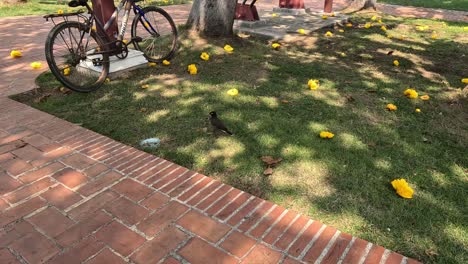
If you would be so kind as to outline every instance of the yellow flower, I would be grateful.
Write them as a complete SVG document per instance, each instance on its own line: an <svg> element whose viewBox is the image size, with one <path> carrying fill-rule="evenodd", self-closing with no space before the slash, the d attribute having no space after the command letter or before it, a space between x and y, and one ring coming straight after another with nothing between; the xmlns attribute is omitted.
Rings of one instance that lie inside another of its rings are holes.
<svg viewBox="0 0 468 264"><path fill-rule="evenodd" d="M393 104L387 104L386 108L388 109L386 110L392 111L396 111L397 110L397 106Z"/></svg>
<svg viewBox="0 0 468 264"><path fill-rule="evenodd" d="M163 65L167 65L166 66L171 64L171 62L167 60L163 60L163 63L162 61Z"/></svg>
<svg viewBox="0 0 468 264"><path fill-rule="evenodd" d="M105 83L110 83L111 79L110 81L110 78L106 78L105 81Z"/></svg>
<svg viewBox="0 0 468 264"><path fill-rule="evenodd" d="M302 35L306 34L305 30L301 28L297 30L298 33Z"/></svg>
<svg viewBox="0 0 468 264"><path fill-rule="evenodd" d="M418 113L420 113L422 111L418 108L417 108L414 110Z"/></svg>
<svg viewBox="0 0 468 264"><path fill-rule="evenodd" d="M277 17L279 15L276 13L272 13L271 17L272 16L273 17Z"/></svg>
<svg viewBox="0 0 468 264"><path fill-rule="evenodd" d="M157 65L157 63L153 62L148 62L148 66L151 67L156 67Z"/></svg>
<svg viewBox="0 0 468 264"><path fill-rule="evenodd" d="M239 92L238 91L238 90L234 88L235 89L231 89L227 91L227 94L231 96L237 96Z"/></svg>
<svg viewBox="0 0 468 264"><path fill-rule="evenodd" d="M381 19L379 19L378 22L380 24L382 24L383 23Z"/></svg>
<svg viewBox="0 0 468 264"><path fill-rule="evenodd" d="M341 33L342 33L346 32L342 29L339 29L340 34Z"/></svg>
<svg viewBox="0 0 468 264"><path fill-rule="evenodd" d="M149 84L144 84L140 87L143 89L148 89L149 88Z"/></svg>
<svg viewBox="0 0 468 264"><path fill-rule="evenodd" d="M418 94L416 90L408 88L408 89L405 90L404 93L405 96L411 99L415 99L418 98Z"/></svg>
<svg viewBox="0 0 468 264"><path fill-rule="evenodd" d="M396 190L397 194L404 198L410 199L412 198L414 193L413 189L409 186L405 179L396 179L391 182L393 188Z"/></svg>
<svg viewBox="0 0 468 264"><path fill-rule="evenodd" d="M39 62L33 62L29 65L34 69L38 69L42 67L42 64Z"/></svg>
<svg viewBox="0 0 468 264"><path fill-rule="evenodd" d="M322 19L324 20L328 19L328 16L326 15L322 15Z"/></svg>
<svg viewBox="0 0 468 264"><path fill-rule="evenodd" d="M464 29L464 31L468 31L468 26L466 26L462 29Z"/></svg>
<svg viewBox="0 0 468 264"><path fill-rule="evenodd" d="M188 65L188 72L192 75L196 75L198 71L196 66L195 64L192 64Z"/></svg>
<svg viewBox="0 0 468 264"><path fill-rule="evenodd" d="M363 26L367 29L369 28L373 25L371 23L367 23Z"/></svg>
<svg viewBox="0 0 468 264"><path fill-rule="evenodd" d="M319 85L319 80L315 80L317 79L313 80L311 78L308 82L308 85L311 90L315 90L319 88L320 84Z"/></svg>
<svg viewBox="0 0 468 264"><path fill-rule="evenodd" d="M325 34L326 37L332 37L333 35L333 33L329 31L328 30Z"/></svg>
<svg viewBox="0 0 468 264"><path fill-rule="evenodd" d="M57 14L62 14L65 12L61 9L59 9L58 11L57 9Z"/></svg>
<svg viewBox="0 0 468 264"><path fill-rule="evenodd" d="M399 66L400 64L398 60L394 60L393 63L395 66Z"/></svg>
<svg viewBox="0 0 468 264"><path fill-rule="evenodd" d="M273 49L278 49L282 46L278 43L273 43L272 46Z"/></svg>
<svg viewBox="0 0 468 264"><path fill-rule="evenodd" d="M373 21L377 20L377 16L374 15L371 19Z"/></svg>
<svg viewBox="0 0 468 264"><path fill-rule="evenodd" d="M419 31L424 31L429 29L429 26L418 26L415 28Z"/></svg>
<svg viewBox="0 0 468 264"><path fill-rule="evenodd" d="M389 34L388 33L387 38L392 39L393 37L393 36Z"/></svg>
<svg viewBox="0 0 468 264"><path fill-rule="evenodd" d="M386 31L387 31L387 30L386 26L382 25L381 28L381 30Z"/></svg>
<svg viewBox="0 0 468 264"><path fill-rule="evenodd" d="M352 23L348 23L347 22L346 27L352 27L354 25Z"/></svg>
<svg viewBox="0 0 468 264"><path fill-rule="evenodd" d="M71 69L68 67L63 69L64 76L66 76L70 75Z"/></svg>
<svg viewBox="0 0 468 264"><path fill-rule="evenodd" d="M330 132L326 131L321 131L323 132L320 132L319 136L321 137L319 138L330 139L334 137L334 134Z"/></svg>
<svg viewBox="0 0 468 264"><path fill-rule="evenodd" d="M460 81L463 83L468 84L468 78L464 78Z"/></svg>
<svg viewBox="0 0 468 264"><path fill-rule="evenodd" d="M225 45L224 48L225 51L229 53L231 53L235 50L234 49L233 47L229 45Z"/></svg>
<svg viewBox="0 0 468 264"><path fill-rule="evenodd" d="M336 15L333 11L330 15L331 17L335 17Z"/></svg>
<svg viewBox="0 0 468 264"><path fill-rule="evenodd" d="M200 56L201 59L205 61L208 61L210 56L209 55L208 53L204 52L202 52Z"/></svg>
<svg viewBox="0 0 468 264"><path fill-rule="evenodd" d="M344 52L341 52L340 55L341 57L345 57L348 55Z"/></svg>
<svg viewBox="0 0 468 264"><path fill-rule="evenodd" d="M428 95L422 95L424 96L420 96L420 99L424 101L426 101L430 99L430 96Z"/></svg>
<svg viewBox="0 0 468 264"><path fill-rule="evenodd" d="M10 56L13 58L23 57L22 56L22 55L21 51L17 50L13 50L10 52Z"/></svg>
<svg viewBox="0 0 468 264"><path fill-rule="evenodd" d="M434 31L431 36L432 39L437 39L438 37L436 33Z"/></svg>

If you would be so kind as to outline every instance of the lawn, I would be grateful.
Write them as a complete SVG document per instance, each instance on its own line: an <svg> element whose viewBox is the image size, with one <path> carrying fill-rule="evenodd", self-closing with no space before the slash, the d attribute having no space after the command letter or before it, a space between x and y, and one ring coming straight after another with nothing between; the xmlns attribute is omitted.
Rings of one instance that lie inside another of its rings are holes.
<svg viewBox="0 0 468 264"><path fill-rule="evenodd" d="M464 11L468 11L468 1L466 0L379 0L378 2L390 4L400 5L407 6L414 6L418 7L435 8L448 9Z"/></svg>
<svg viewBox="0 0 468 264"><path fill-rule="evenodd" d="M60 1L54 0L29 0L26 4L12 5L0 3L0 17L18 16L31 15L38 15L51 14L55 13L60 9L66 12L68 10L77 10L77 8L72 9L68 7L69 0L64 0ZM152 4L159 6L162 6L187 3L192 1L186 0L146 0L142 2L142 6L146 6ZM119 3L120 0L113 2Z"/></svg>
<svg viewBox="0 0 468 264"><path fill-rule="evenodd" d="M354 26L341 33L335 28L333 37L325 37L323 31L297 37L294 43L282 43L280 50L273 50L270 42L247 37L231 39L204 39L182 33L180 50L170 65L135 71L121 79L112 80L98 91L90 94L59 93L59 85L50 73L42 74L37 81L42 88L35 92L14 97L37 108L138 148L139 140L158 136L162 141L160 148L147 151L299 212L354 235L428 263L467 263L468 233L468 161L467 90L460 80L467 77L468 35L467 24L399 18L386 16L382 18L392 38L388 38L377 23L369 29L362 27L370 19L361 15L353 18ZM215 111L233 132L234 137L212 132L207 121L208 112ZM414 199L402 199L392 189L390 181L405 178L415 192ZM264 176L265 167L260 158L268 155L284 159L269 176ZM402 94L409 87L416 89L420 95L429 95L431 100L409 99ZM320 79L320 88L311 91L306 85L309 79ZM196 63L199 71L198 75L188 75L187 64ZM336 135L331 139L321 139L318 134L326 129ZM227 42L234 47L234 54L227 54L222 48ZM202 61L199 57L202 50L212 55L209 61ZM385 109L388 103L394 103L399 110L390 112ZM237 88L239 96L229 96L227 90ZM418 31L416 26L429 26L425 31ZM394 60L401 62L399 67L393 65Z"/></svg>

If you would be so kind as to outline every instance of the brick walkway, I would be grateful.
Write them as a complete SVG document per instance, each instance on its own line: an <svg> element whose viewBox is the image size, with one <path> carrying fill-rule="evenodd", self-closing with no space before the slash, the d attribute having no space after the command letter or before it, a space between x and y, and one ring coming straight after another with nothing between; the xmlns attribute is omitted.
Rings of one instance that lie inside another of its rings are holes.
<svg viewBox="0 0 468 264"><path fill-rule="evenodd" d="M43 60L42 45L50 26L36 16L25 19L9 18L0 20L1 53L0 87L0 263L172 263L413 263L417 262L308 218L160 158L156 157L50 115L9 99L4 96L32 89L38 72L29 70L31 60ZM190 7L172 7L170 13L181 23ZM8 51L15 45L22 47L25 56L17 60L8 59ZM12 28L19 26L14 36Z"/></svg>

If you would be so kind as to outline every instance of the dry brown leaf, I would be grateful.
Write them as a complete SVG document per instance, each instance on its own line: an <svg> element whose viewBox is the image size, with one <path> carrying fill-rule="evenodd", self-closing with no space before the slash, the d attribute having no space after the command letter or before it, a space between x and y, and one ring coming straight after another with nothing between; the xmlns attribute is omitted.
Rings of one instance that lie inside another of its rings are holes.
<svg viewBox="0 0 468 264"><path fill-rule="evenodd" d="M281 100L281 103L286 104L290 103L289 102L288 100Z"/></svg>
<svg viewBox="0 0 468 264"><path fill-rule="evenodd" d="M41 95L41 96L34 99L33 101L36 103L40 103L44 102L47 98L51 96L51 94L47 93L48 94Z"/></svg>
<svg viewBox="0 0 468 264"><path fill-rule="evenodd" d="M59 90L62 94L70 94L72 91L69 89L64 87L60 87Z"/></svg>
<svg viewBox="0 0 468 264"><path fill-rule="evenodd" d="M269 166L274 166L282 161L282 158L278 158L276 159L271 156L265 156L261 157L261 160Z"/></svg>
<svg viewBox="0 0 468 264"><path fill-rule="evenodd" d="M273 174L273 169L269 167L270 168L268 168L262 173L266 176L269 176Z"/></svg>

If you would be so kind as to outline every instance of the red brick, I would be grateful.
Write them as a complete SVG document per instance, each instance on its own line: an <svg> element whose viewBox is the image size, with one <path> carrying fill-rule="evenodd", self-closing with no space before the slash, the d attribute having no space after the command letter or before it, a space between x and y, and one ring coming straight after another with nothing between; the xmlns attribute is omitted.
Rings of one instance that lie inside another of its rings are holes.
<svg viewBox="0 0 468 264"><path fill-rule="evenodd" d="M262 200L258 198L256 197L252 200L246 205L238 212L230 218L228 219L227 223L232 226L235 226L242 220L264 200Z"/></svg>
<svg viewBox="0 0 468 264"><path fill-rule="evenodd" d="M133 262L140 264L152 263L156 263L163 258L170 252L176 248L179 244L187 239L187 235L175 227L171 226L166 229L159 234L153 239L147 242L135 253L130 257Z"/></svg>
<svg viewBox="0 0 468 264"><path fill-rule="evenodd" d="M282 264L300 264L301 262L295 260L289 257L286 257Z"/></svg>
<svg viewBox="0 0 468 264"><path fill-rule="evenodd" d="M128 148L131 148L120 143L115 145L112 148L107 150L103 152L94 154L92 157L93 158L97 160L104 161L108 159L111 156L115 155Z"/></svg>
<svg viewBox="0 0 468 264"><path fill-rule="evenodd" d="M327 245L336 232L337 230L331 227L326 227L324 231L322 232L320 236L315 242L304 257L304 261L309 262L315 262Z"/></svg>
<svg viewBox="0 0 468 264"><path fill-rule="evenodd" d="M177 178L173 181L166 185L161 188L160 189L161 192L167 193L169 192L176 187L192 177L198 173L190 171L186 173Z"/></svg>
<svg viewBox="0 0 468 264"><path fill-rule="evenodd" d="M172 197L176 197L186 190L187 190L193 186L197 182L205 177L205 176L198 174L179 185L171 191L168 195Z"/></svg>
<svg viewBox="0 0 468 264"><path fill-rule="evenodd" d="M16 150L10 153L20 158L25 161L28 161L36 159L42 156L42 152L30 145L27 145L23 147Z"/></svg>
<svg viewBox="0 0 468 264"><path fill-rule="evenodd" d="M16 159L9 160L3 163L2 164L1 166L9 173L14 176L17 176L33 168L30 164L25 161L18 158L14 158Z"/></svg>
<svg viewBox="0 0 468 264"><path fill-rule="evenodd" d="M407 258L407 264L421 264L423 263L416 260L409 258Z"/></svg>
<svg viewBox="0 0 468 264"><path fill-rule="evenodd" d="M74 188L87 182L88 178L79 172L75 170L70 168L66 168L66 169L60 171L54 174L52 177L66 186L70 188Z"/></svg>
<svg viewBox="0 0 468 264"><path fill-rule="evenodd" d="M40 195L45 199L49 202L49 203L62 210L63 210L74 204L78 202L82 199L79 195L69 190L61 185L58 185L49 190L42 194Z"/></svg>
<svg viewBox="0 0 468 264"><path fill-rule="evenodd" d="M195 234L199 235L199 236L212 242L218 242L221 238L225 236L230 229L227 225L222 224L210 218L198 213L194 211L191 211L185 215L180 219L177 222L179 225Z"/></svg>
<svg viewBox="0 0 468 264"><path fill-rule="evenodd" d="M225 206L227 205L235 199L240 193L242 192L237 189L233 189L229 192L219 200L208 208L206 211L207 214L211 216L212 215L216 214L219 211Z"/></svg>
<svg viewBox="0 0 468 264"><path fill-rule="evenodd" d="M215 191L222 183L218 181L214 180L213 179L212 184L211 184L198 194L186 202L188 204L193 206L197 204L202 200Z"/></svg>
<svg viewBox="0 0 468 264"><path fill-rule="evenodd" d="M96 163L95 161L81 154L74 154L72 155L67 157L63 159L62 158L62 162L68 165L73 168L80 170L82 170Z"/></svg>
<svg viewBox="0 0 468 264"><path fill-rule="evenodd" d="M4 173L0 172L0 195L2 195L13 191L18 188L22 185L20 182Z"/></svg>
<svg viewBox="0 0 468 264"><path fill-rule="evenodd" d="M170 257L166 259L162 264L181 264L179 261L172 257Z"/></svg>
<svg viewBox="0 0 468 264"><path fill-rule="evenodd" d="M20 263L16 258L9 250L5 248L0 250L0 263L5 264L20 264Z"/></svg>
<svg viewBox="0 0 468 264"><path fill-rule="evenodd" d="M85 263L90 264L110 264L108 263L117 264L123 264L128 263L125 261L120 257L115 254L110 250L106 248L106 249L103 250L97 255L92 259Z"/></svg>
<svg viewBox="0 0 468 264"><path fill-rule="evenodd" d="M46 234L50 237L54 237L58 235L64 231L70 226L75 223L62 214L56 209L50 207L42 211L29 218L28 221L36 226Z"/></svg>
<svg viewBox="0 0 468 264"><path fill-rule="evenodd" d="M83 186L78 189L79 193L85 196L89 196L95 193L100 191L105 188L110 186L111 185L116 181L123 177L122 175L116 172L112 171L109 172L99 177L94 179L94 181L90 182Z"/></svg>
<svg viewBox="0 0 468 264"><path fill-rule="evenodd" d="M106 137L101 139L100 139L89 144L86 144L78 148L80 152L86 155L91 155L92 151L95 150L101 150L108 144L112 142L115 142L111 139Z"/></svg>
<svg viewBox="0 0 468 264"><path fill-rule="evenodd" d="M99 252L105 245L103 242L97 240L94 236L90 236L77 244L77 245L65 251L64 253L53 258L48 264L79 264L85 261L85 260Z"/></svg>
<svg viewBox="0 0 468 264"><path fill-rule="evenodd" d="M157 192L155 192L150 196L143 200L140 204L151 210L155 210L161 207L165 204L170 200L169 197L166 196Z"/></svg>
<svg viewBox="0 0 468 264"><path fill-rule="evenodd" d="M135 170L140 168L145 165L151 160L153 159L153 156L149 154L147 154L142 156L141 156L136 159L135 160L124 165L123 167L117 169L123 172L121 173L127 174Z"/></svg>
<svg viewBox="0 0 468 264"><path fill-rule="evenodd" d="M185 206L175 201L173 201L168 204L162 208L151 215L137 226L139 230L150 236L153 236L161 230L170 224L174 222L184 213L189 209Z"/></svg>
<svg viewBox="0 0 468 264"><path fill-rule="evenodd" d="M202 202L195 206L201 210L204 210L210 206L218 199L227 193L232 187L228 185L222 184L222 187L218 189L213 193L207 197Z"/></svg>
<svg viewBox="0 0 468 264"><path fill-rule="evenodd" d="M316 221L314 221L303 233L290 248L288 251L289 254L295 257L298 257L307 245L311 242L323 225L320 223Z"/></svg>
<svg viewBox="0 0 468 264"><path fill-rule="evenodd" d="M98 210L103 208L106 204L113 201L119 197L119 195L114 192L110 191L106 191L96 196L73 209L69 212L69 216L78 221L79 221L85 218L90 214Z"/></svg>
<svg viewBox="0 0 468 264"><path fill-rule="evenodd" d="M8 208L10 206L2 199L0 199L0 212Z"/></svg>
<svg viewBox="0 0 468 264"><path fill-rule="evenodd" d="M0 154L8 153L16 149L17 149L17 143L13 142L11 142L11 143L3 145L0 146Z"/></svg>
<svg viewBox="0 0 468 264"><path fill-rule="evenodd" d="M57 160L71 153L71 150L63 147L43 154L42 156L35 160L31 161L31 164L34 166L41 166L47 163L52 161Z"/></svg>
<svg viewBox="0 0 468 264"><path fill-rule="evenodd" d="M96 139L101 136L101 135L87 131L87 134L86 132L83 134L73 137L63 141L62 144L72 149L76 149L78 147L91 141Z"/></svg>
<svg viewBox="0 0 468 264"><path fill-rule="evenodd" d="M244 264L260 263L265 264L274 264L279 263L279 262L281 258L281 253L277 251L275 251L263 245L258 244L255 247L246 257L241 263Z"/></svg>
<svg viewBox="0 0 468 264"><path fill-rule="evenodd" d="M44 178L30 185L16 191L4 197L7 201L14 204L43 190L55 184L50 178Z"/></svg>
<svg viewBox="0 0 468 264"><path fill-rule="evenodd" d="M153 185L154 188L159 189L168 183L172 181L178 177L189 171L189 170L183 167L180 167L170 173L165 177L161 179L154 184Z"/></svg>
<svg viewBox="0 0 468 264"><path fill-rule="evenodd" d="M349 244L352 238L352 236L346 233L341 233L336 240L332 246L324 257L322 261L322 263L327 263L331 264L333 263L337 263L345 250Z"/></svg>
<svg viewBox="0 0 468 264"><path fill-rule="evenodd" d="M381 247L382 246L373 245L368 254L364 262L364 264L368 264L379 263L382 258L385 248Z"/></svg>
<svg viewBox="0 0 468 264"><path fill-rule="evenodd" d="M188 199L203 188L208 184L213 181L213 180L207 177L206 176L203 180L196 184L190 189L185 192L178 197L178 200L182 201L186 201Z"/></svg>
<svg viewBox="0 0 468 264"><path fill-rule="evenodd" d="M263 239L265 242L270 244L274 243L279 236L285 231L288 226L294 219L297 215L296 213L289 211L280 219L280 220L267 234Z"/></svg>
<svg viewBox="0 0 468 264"><path fill-rule="evenodd" d="M285 232L281 237L274 245L281 249L285 250L300 232L307 223L310 220L306 217L302 216L300 216Z"/></svg>
<svg viewBox="0 0 468 264"><path fill-rule="evenodd" d="M104 242L117 252L123 256L127 256L146 241L146 239L140 235L129 229L123 225L115 221L100 230L96 233L96 238Z"/></svg>
<svg viewBox="0 0 468 264"><path fill-rule="evenodd" d="M104 144L103 144L100 146L98 146L86 152L86 155L93 157L95 155L102 152L111 151L109 150L117 146L121 146L121 144L111 139Z"/></svg>
<svg viewBox="0 0 468 264"><path fill-rule="evenodd" d="M251 197L253 197L249 194L247 193L243 193L239 196L233 201L225 208L223 210L216 214L216 217L222 220L226 220L230 215L238 209Z"/></svg>
<svg viewBox="0 0 468 264"><path fill-rule="evenodd" d="M112 167L115 167L122 164L127 162L131 159L132 159L137 155L139 154L137 150L133 148L129 147L127 149L116 154L111 156L108 160L105 160L105 163Z"/></svg>
<svg viewBox="0 0 468 264"><path fill-rule="evenodd" d="M212 246L198 238L194 238L178 252L179 254L187 260L192 263L206 263L207 260L210 260L211 263L224 264L237 263L237 260L233 257Z"/></svg>
<svg viewBox="0 0 468 264"><path fill-rule="evenodd" d="M19 240L14 242L10 247L17 252L29 263L44 263L58 253L59 249L52 242L42 235L38 233L31 233Z"/></svg>
<svg viewBox="0 0 468 264"><path fill-rule="evenodd" d="M174 164L165 160L163 160L161 159L159 163L154 167L148 170L142 172L135 176L138 180L143 181L148 180L146 179L150 178L156 173L160 172L160 171L165 169L165 168L174 166Z"/></svg>
<svg viewBox="0 0 468 264"><path fill-rule="evenodd" d="M368 244L368 242L358 238L357 237L355 241L353 244L347 254L342 263L345 264L349 264L358 263L365 252L366 247Z"/></svg>
<svg viewBox="0 0 468 264"><path fill-rule="evenodd" d="M0 163L1 163L11 160L15 158L11 153L3 153L5 154L0 154Z"/></svg>
<svg viewBox="0 0 468 264"><path fill-rule="evenodd" d="M39 179L43 177L51 175L60 170L64 168L64 165L60 163L55 162L35 171L29 172L18 178L25 183L29 183Z"/></svg>
<svg viewBox="0 0 468 264"><path fill-rule="evenodd" d="M109 169L110 168L102 164L98 163L94 165L85 170L84 173L87 177L89 177L93 178L99 175L104 172L108 171Z"/></svg>
<svg viewBox="0 0 468 264"><path fill-rule="evenodd" d="M393 252L391 252L388 256L385 262L385 264L400 264L403 258L403 256L397 253Z"/></svg>
<svg viewBox="0 0 468 264"><path fill-rule="evenodd" d="M247 217L243 223L238 228L242 231L246 231L248 230L258 222L263 216L267 215L268 211L275 205L273 203L266 201L263 204L255 210L251 215Z"/></svg>
<svg viewBox="0 0 468 264"><path fill-rule="evenodd" d="M115 185L112 189L117 192L124 195L132 200L137 202L141 200L153 192L150 188L130 179L124 179L124 180Z"/></svg>
<svg viewBox="0 0 468 264"><path fill-rule="evenodd" d="M140 176L143 173L155 166L162 162L164 162L164 160L153 156L153 159L151 160L143 166L134 171L129 174L130 177L136 178Z"/></svg>
<svg viewBox="0 0 468 264"><path fill-rule="evenodd" d="M233 254L240 258L242 258L256 243L256 241L246 236L239 232L235 231L229 235L219 246L232 254Z"/></svg>
<svg viewBox="0 0 468 264"><path fill-rule="evenodd" d="M150 177L143 176L139 178L139 180L143 180L141 178L145 177L147 178L143 181L147 184L152 184L157 181L165 177L175 170L181 168L178 165L171 163L167 164L167 163L160 167L163 169L159 170L156 169L159 169L159 166L158 166L150 172L148 173L151 173ZM166 166L169 165L170 164L170 166Z"/></svg>
<svg viewBox="0 0 468 264"><path fill-rule="evenodd" d="M39 134L34 134L36 135L33 135L23 138L23 141L37 148L48 145L52 144L55 142L45 137L44 136Z"/></svg>
<svg viewBox="0 0 468 264"><path fill-rule="evenodd" d="M250 234L251 235L257 238L260 238L269 227L273 225L273 224L280 216L285 210L285 209L279 206L278 205L275 209L262 219L259 223L254 229L249 232Z"/></svg>
<svg viewBox="0 0 468 264"><path fill-rule="evenodd" d="M31 233L35 233L37 232L31 224L23 220L11 225L3 231L0 231L0 248L6 247L8 246L13 242Z"/></svg>
<svg viewBox="0 0 468 264"><path fill-rule="evenodd" d="M122 197L108 204L104 209L127 224L133 225L139 222L148 216L149 212L148 210L132 202L126 198Z"/></svg>
<svg viewBox="0 0 468 264"><path fill-rule="evenodd" d="M72 226L68 229L56 237L57 243L64 247L67 247L80 240L86 237L96 230L97 230L108 223L112 221L112 218L103 212L100 211L93 214L88 215L87 214L88 218Z"/></svg>
<svg viewBox="0 0 468 264"><path fill-rule="evenodd" d="M29 135L34 133L34 132L29 130L25 130L25 131L20 132L10 135L6 137L0 138L0 145L6 144L23 138Z"/></svg>

